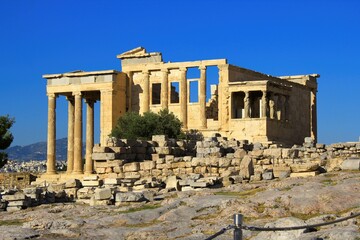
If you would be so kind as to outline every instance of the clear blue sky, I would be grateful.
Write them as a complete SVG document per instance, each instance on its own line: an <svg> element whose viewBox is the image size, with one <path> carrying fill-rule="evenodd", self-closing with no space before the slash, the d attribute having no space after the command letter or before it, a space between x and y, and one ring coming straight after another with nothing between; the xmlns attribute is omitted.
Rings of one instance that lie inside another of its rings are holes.
<svg viewBox="0 0 360 240"><path fill-rule="evenodd" d="M15 137L13 145L23 145L46 140L47 122L47 100L45 88L46 83L41 75L51 73L61 73L79 69L87 71L95 70L120 69L120 65L116 55L138 46L143 46L149 51L161 51L165 61L186 61L219 58L227 58L229 63L273 75L289 75L319 73L318 110L318 128L319 142L327 143L358 140L360 133L360 1L340 0L312 1L226 0L136 1L94 1L90 0L78 1L69 0L53 1L15 1L1 0L0 5L0 115L8 114L16 118L16 123L11 130ZM65 100L61 97L58 101L57 138L66 137L66 128L67 124Z"/></svg>

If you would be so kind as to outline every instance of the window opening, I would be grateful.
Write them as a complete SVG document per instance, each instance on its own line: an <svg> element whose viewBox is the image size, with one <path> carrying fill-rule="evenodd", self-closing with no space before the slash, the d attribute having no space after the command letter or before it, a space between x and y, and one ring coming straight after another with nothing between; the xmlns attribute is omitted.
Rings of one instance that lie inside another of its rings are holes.
<svg viewBox="0 0 360 240"><path fill-rule="evenodd" d="M243 118L244 116L244 101L245 93L243 92L233 92L232 95L232 118L235 119Z"/></svg>
<svg viewBox="0 0 360 240"><path fill-rule="evenodd" d="M189 103L195 103L199 102L199 85L198 80L190 80L189 83Z"/></svg>
<svg viewBox="0 0 360 240"><path fill-rule="evenodd" d="M179 82L171 82L170 88L171 86L170 99L170 103L179 103Z"/></svg>
<svg viewBox="0 0 360 240"><path fill-rule="evenodd" d="M158 104L162 103L161 102L161 83L153 83L152 86L152 103L153 105Z"/></svg>

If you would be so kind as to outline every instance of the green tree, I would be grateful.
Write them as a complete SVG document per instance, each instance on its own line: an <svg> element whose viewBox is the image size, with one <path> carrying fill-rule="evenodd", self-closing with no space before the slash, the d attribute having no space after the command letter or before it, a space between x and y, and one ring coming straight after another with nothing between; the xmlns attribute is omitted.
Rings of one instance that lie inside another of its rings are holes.
<svg viewBox="0 0 360 240"><path fill-rule="evenodd" d="M143 139L148 140L154 135L166 135L171 138L175 138L179 137L182 133L181 128L182 124L180 120L172 113L170 113L168 109L163 109L158 114L151 112L147 112L142 115L132 112L127 112L124 116L120 117L116 126L112 131L111 136L119 138L130 139Z"/></svg>
<svg viewBox="0 0 360 240"><path fill-rule="evenodd" d="M7 115L5 116L0 116L0 150L4 150L9 147L13 140L13 136L11 132L9 130L14 123L16 121L12 118L11 118ZM7 162L7 154L4 152L0 152L0 168L4 166Z"/></svg>

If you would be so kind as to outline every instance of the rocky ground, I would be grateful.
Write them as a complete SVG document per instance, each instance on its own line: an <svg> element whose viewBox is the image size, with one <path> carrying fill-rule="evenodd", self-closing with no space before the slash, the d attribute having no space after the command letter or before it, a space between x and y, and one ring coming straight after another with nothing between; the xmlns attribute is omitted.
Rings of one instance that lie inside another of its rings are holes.
<svg viewBox="0 0 360 240"><path fill-rule="evenodd" d="M151 239L205 239L225 227L233 223L232 217L234 213L240 213L244 215L244 225L251 226L275 226L279 227L319 223L333 220L360 212L360 171L352 172L342 171L322 174L316 177L304 178L290 178L233 185L223 188L204 189L199 191L175 192L169 192L155 201L116 206L100 206L92 207L86 204L74 203L59 203L38 206L15 212L0 212L0 239ZM243 231L244 239L303 239L360 239L360 218L354 218L343 222L313 229L309 231L300 230L284 232L261 232ZM232 239L232 229L215 239Z"/></svg>

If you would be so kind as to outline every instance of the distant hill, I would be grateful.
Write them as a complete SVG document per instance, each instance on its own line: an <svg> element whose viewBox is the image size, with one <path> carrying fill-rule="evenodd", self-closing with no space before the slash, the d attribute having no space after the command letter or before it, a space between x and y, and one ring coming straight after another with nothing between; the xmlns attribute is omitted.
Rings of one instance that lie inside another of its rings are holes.
<svg viewBox="0 0 360 240"><path fill-rule="evenodd" d="M46 160L47 158L47 142L39 142L25 146L16 146L5 149L8 154L10 160L24 161L37 160ZM67 138L64 138L56 140L56 159L59 160L66 160L67 158Z"/></svg>

